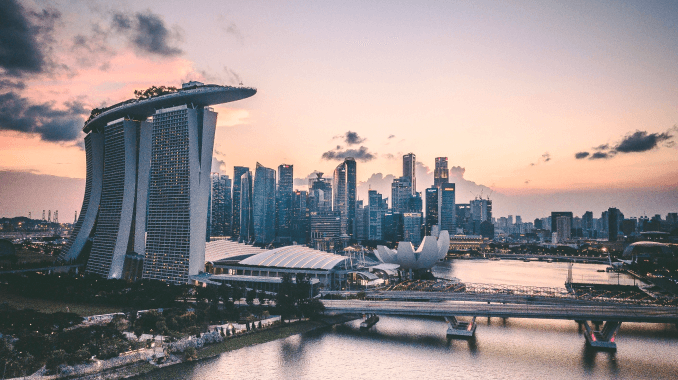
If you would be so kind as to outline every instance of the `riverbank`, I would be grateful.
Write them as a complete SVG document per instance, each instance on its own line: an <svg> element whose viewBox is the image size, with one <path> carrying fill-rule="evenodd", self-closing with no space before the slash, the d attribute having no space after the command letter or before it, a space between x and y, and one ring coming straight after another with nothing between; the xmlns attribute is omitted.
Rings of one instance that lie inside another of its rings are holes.
<svg viewBox="0 0 678 380"><path fill-rule="evenodd" d="M302 320L275 326L260 330L255 330L230 337L219 343L208 345L196 350L196 358L191 361L198 361L210 358L232 351L251 346L286 338L294 335L306 333L314 330L346 322L361 317L355 314L350 316L332 316L326 317L319 321ZM186 362L182 358L172 355L172 361L161 365L154 365L143 361L93 374L82 376L72 376L67 378L80 380L101 379L113 380L131 378Z"/></svg>

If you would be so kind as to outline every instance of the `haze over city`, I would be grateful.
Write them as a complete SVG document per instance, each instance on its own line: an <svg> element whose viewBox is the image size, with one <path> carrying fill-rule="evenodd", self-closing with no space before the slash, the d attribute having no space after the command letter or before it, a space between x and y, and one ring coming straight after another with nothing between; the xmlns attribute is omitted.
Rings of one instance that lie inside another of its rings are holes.
<svg viewBox="0 0 678 380"><path fill-rule="evenodd" d="M205 2L187 8L184 3L146 2L93 3L82 2L23 1L3 3L0 66L0 215L9 217L58 208L65 216L80 208L84 189L85 165L82 125L92 108L111 105L132 97L134 90L156 85L177 86L188 80L257 87L257 96L238 102L214 107L219 114L213 168L231 176L234 164L254 167L257 161L271 168L285 162L295 166L295 187L305 189L306 177L316 171L328 173L347 156L357 158L358 196L364 200L370 187L388 195L391 182L400 175L403 154L415 152L420 190L432 185L434 157L449 157L450 181L457 184L458 203L482 194L493 198L496 215L518 214L527 220L548 215L553 209L568 209L579 215L590 209L597 215L613 206L632 216L662 214L678 205L677 81L678 31L675 4L668 2L605 4L519 3L515 4L379 3L295 3Z"/></svg>

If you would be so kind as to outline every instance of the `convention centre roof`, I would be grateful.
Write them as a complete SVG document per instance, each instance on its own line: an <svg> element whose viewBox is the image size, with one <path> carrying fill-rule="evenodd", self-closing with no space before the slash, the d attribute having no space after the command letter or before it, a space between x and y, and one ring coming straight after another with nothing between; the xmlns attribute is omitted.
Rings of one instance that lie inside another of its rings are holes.
<svg viewBox="0 0 678 380"><path fill-rule="evenodd" d="M255 255L241 261L238 264L252 266L287 268L324 270L330 270L339 264L344 262L350 258L333 254L298 245L293 245L274 249Z"/></svg>

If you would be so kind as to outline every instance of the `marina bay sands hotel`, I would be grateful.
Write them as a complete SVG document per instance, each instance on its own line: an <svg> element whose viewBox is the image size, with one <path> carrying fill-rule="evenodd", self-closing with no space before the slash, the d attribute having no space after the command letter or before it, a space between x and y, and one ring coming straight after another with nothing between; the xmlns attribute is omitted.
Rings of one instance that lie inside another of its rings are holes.
<svg viewBox="0 0 678 380"><path fill-rule="evenodd" d="M210 176L217 114L210 106L239 100L255 95L255 88L206 85L199 82L188 82L179 90L142 99L132 99L104 109L85 123L86 185L81 213L61 256L66 261L86 261L86 271L110 278L124 278L124 271L141 271L141 278L155 279L177 284L189 282L189 276L196 275L204 269L207 219L211 185Z"/></svg>

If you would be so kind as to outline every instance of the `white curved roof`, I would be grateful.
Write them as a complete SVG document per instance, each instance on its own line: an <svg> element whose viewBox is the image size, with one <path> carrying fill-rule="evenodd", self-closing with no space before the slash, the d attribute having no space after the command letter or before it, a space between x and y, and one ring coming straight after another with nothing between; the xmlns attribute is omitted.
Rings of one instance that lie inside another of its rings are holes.
<svg viewBox="0 0 678 380"><path fill-rule="evenodd" d="M298 245L292 245L278 248L264 252L240 261L241 265L260 266L286 268L313 269L329 270L348 259L347 257L333 254Z"/></svg>
<svg viewBox="0 0 678 380"><path fill-rule="evenodd" d="M249 245L228 240L218 240L216 241L207 242L205 248L205 262L211 262L213 263L220 260L249 254L250 255L258 254L266 251L267 250Z"/></svg>
<svg viewBox="0 0 678 380"><path fill-rule="evenodd" d="M406 269L426 269L430 268L439 260L443 259L446 255L450 244L450 240L448 231L442 230L437 239L433 236L426 236L416 251L410 242L399 242L397 250L392 250L384 246L378 245L374 253L377 258L383 263L397 264Z"/></svg>

